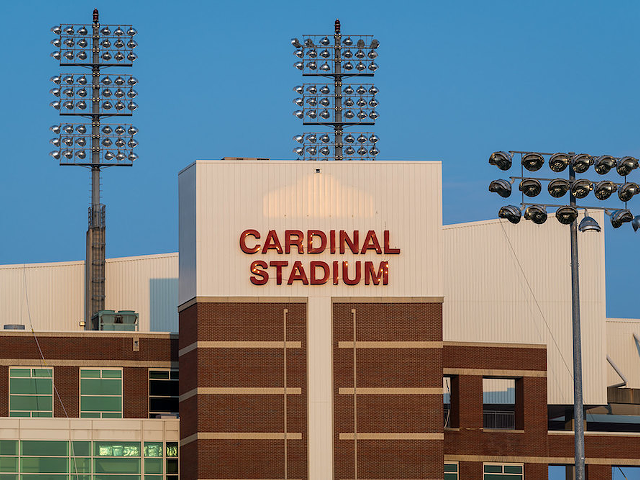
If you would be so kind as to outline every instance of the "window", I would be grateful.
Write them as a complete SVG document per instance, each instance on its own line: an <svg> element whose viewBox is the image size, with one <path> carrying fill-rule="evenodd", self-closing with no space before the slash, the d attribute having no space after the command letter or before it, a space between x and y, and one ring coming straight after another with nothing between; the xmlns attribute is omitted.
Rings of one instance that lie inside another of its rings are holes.
<svg viewBox="0 0 640 480"><path fill-rule="evenodd" d="M13 417L53 417L53 369L49 368L10 368L10 411L9 415Z"/></svg>
<svg viewBox="0 0 640 480"><path fill-rule="evenodd" d="M448 428L451 427L451 377L447 376L443 376L443 404L444 424L444 428Z"/></svg>
<svg viewBox="0 0 640 480"><path fill-rule="evenodd" d="M515 379L491 378L483 378L483 427L489 429L515 429Z"/></svg>
<svg viewBox="0 0 640 480"><path fill-rule="evenodd" d="M171 415L177 415L179 412L179 397L178 370L149 370L149 418L155 418L164 414Z"/></svg>
<svg viewBox="0 0 640 480"><path fill-rule="evenodd" d="M102 441L36 441L0 440L0 480L91 480L178 480L178 442L145 442L143 446L138 442Z"/></svg>
<svg viewBox="0 0 640 480"><path fill-rule="evenodd" d="M80 418L122 418L122 369L80 369Z"/></svg>
<svg viewBox="0 0 640 480"><path fill-rule="evenodd" d="M454 462L445 462L444 467L444 480L457 480L459 479L458 472L458 463Z"/></svg>
<svg viewBox="0 0 640 480"><path fill-rule="evenodd" d="M492 464L486 463L483 465L484 473L483 480L524 480L524 469L523 464Z"/></svg>

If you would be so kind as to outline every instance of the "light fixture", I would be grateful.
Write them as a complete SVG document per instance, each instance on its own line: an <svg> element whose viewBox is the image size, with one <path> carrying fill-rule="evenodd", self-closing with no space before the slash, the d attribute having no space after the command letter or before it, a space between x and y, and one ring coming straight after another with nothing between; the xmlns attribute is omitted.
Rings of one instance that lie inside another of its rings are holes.
<svg viewBox="0 0 640 480"><path fill-rule="evenodd" d="M521 210L517 206L509 205L501 207L498 214L499 218L503 218L514 224L520 223L521 217Z"/></svg>
<svg viewBox="0 0 640 480"><path fill-rule="evenodd" d="M568 225L572 223L576 220L578 216L578 212L576 208L572 206L561 206L556 211L556 217L558 221L562 224Z"/></svg>
<svg viewBox="0 0 640 480"><path fill-rule="evenodd" d="M536 171L540 169L544 164L544 158L541 154L537 153L527 153L523 154L521 162L525 169L532 171Z"/></svg>
<svg viewBox="0 0 640 480"><path fill-rule="evenodd" d="M578 230L581 232L591 231L600 232L601 228L600 226L594 218L589 216L585 212L585 217L581 221L578 226Z"/></svg>
<svg viewBox="0 0 640 480"><path fill-rule="evenodd" d="M634 217L631 223L634 230L635 231L637 231L640 226L640 215Z"/></svg>
<svg viewBox="0 0 640 480"><path fill-rule="evenodd" d="M347 84L348 77L371 77L378 67L373 60L378 57L373 46L367 54L366 45L370 43L370 36L352 38L341 34L339 21L335 21L335 33L330 36L309 35L300 40L295 38L291 41L297 61L294 66L302 71L302 76L325 77L332 80L327 84L317 83L298 86L293 89L299 97L294 100L295 105L303 108L294 112L295 116L302 120L304 125L328 126L333 128L333 140L327 143L331 155L326 154L327 150L310 150L306 148L307 143L303 141L303 160L317 160L318 153L325 157L331 156L333 160L342 160L344 143L347 143L344 130L355 125L374 125L380 114L374 109L380 104L375 96L379 91L374 85L358 82L358 86ZM373 145L379 140L370 141L371 132L364 132L366 143L352 153L358 153L363 159L372 160L380 151ZM351 97L356 91L361 98Z"/></svg>
<svg viewBox="0 0 640 480"><path fill-rule="evenodd" d="M630 174L632 170L638 168L638 160L635 158L630 156L626 156L620 159L619 159L616 166L616 170L618 174L622 176L626 176Z"/></svg>
<svg viewBox="0 0 640 480"><path fill-rule="evenodd" d="M580 179L573 182L571 186L571 192L573 196L579 199L585 198L589 193L591 191L592 185L590 181L585 179Z"/></svg>
<svg viewBox="0 0 640 480"><path fill-rule="evenodd" d="M489 160L489 164L497 166L501 170L505 171L511 168L512 164L512 156L510 153L502 151L499 151L492 153Z"/></svg>
<svg viewBox="0 0 640 480"><path fill-rule="evenodd" d="M521 181L519 186L519 190L525 195L529 197L535 197L541 193L541 185L540 181L536 179L526 178Z"/></svg>
<svg viewBox="0 0 640 480"><path fill-rule="evenodd" d="M594 164L594 169L598 174L603 175L607 174L610 170L616 166L616 159L609 155L603 155L596 158Z"/></svg>
<svg viewBox="0 0 640 480"><path fill-rule="evenodd" d="M548 182L548 191L551 196L555 198L559 198L563 196L568 192L570 188L570 184L568 180L564 179L554 179Z"/></svg>
<svg viewBox="0 0 640 480"><path fill-rule="evenodd" d="M639 184L632 182L628 182L621 186L618 191L618 196L621 201L626 202L630 200L635 195L639 193L640 189Z"/></svg>
<svg viewBox="0 0 640 480"><path fill-rule="evenodd" d="M571 160L571 164L573 168L576 173L583 173L587 171L589 167L593 164L593 158L586 154L579 154L574 156Z"/></svg>
<svg viewBox="0 0 640 480"><path fill-rule="evenodd" d="M620 209L612 212L610 219L613 228L618 228L624 223L633 221L634 217L631 212L627 209Z"/></svg>
<svg viewBox="0 0 640 480"><path fill-rule="evenodd" d="M547 219L547 213L545 207L540 205L532 205L525 208L524 218L532 221L536 224L543 224Z"/></svg>
<svg viewBox="0 0 640 480"><path fill-rule="evenodd" d="M569 154L561 153L556 153L551 155L549 161L549 166L552 171L556 172L560 172L566 169L570 162Z"/></svg>
<svg viewBox="0 0 640 480"><path fill-rule="evenodd" d="M511 183L508 181L503 179L499 179L491 182L489 186L489 191L494 192L504 198L508 198L511 195L512 187Z"/></svg>
<svg viewBox="0 0 640 480"><path fill-rule="evenodd" d="M594 193L595 197L599 200L605 200L609 198L617 189L617 185L613 182L608 180L603 181L599 182L595 185L594 189Z"/></svg>

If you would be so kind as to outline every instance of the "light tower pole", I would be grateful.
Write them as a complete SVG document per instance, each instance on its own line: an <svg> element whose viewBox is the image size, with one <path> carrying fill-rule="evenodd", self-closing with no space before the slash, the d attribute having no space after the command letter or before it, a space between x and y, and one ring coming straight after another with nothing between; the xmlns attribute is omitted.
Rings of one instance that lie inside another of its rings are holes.
<svg viewBox="0 0 640 480"><path fill-rule="evenodd" d="M344 136L344 129L348 127L374 125L379 115L375 109L378 104L376 97L378 90L373 84L344 84L343 79L347 77L372 77L379 66L375 63L379 42L370 35L342 36L340 21L336 19L333 36L311 35L304 36L301 43L297 38L290 40L295 49L294 55L300 60L293 64L306 77L323 77L331 79L331 83L319 84L315 83L296 86L293 90L300 96L294 99L294 103L301 108L293 113L296 117L303 120L303 125L326 126L333 128L333 139L327 132L312 132L294 136L294 140L300 144L294 150L299 159L308 160L374 160L379 151L376 145L378 137L370 132L353 132Z"/></svg>
<svg viewBox="0 0 640 480"><path fill-rule="evenodd" d="M640 186L626 177L639 167L638 159L628 156L617 158L610 155L593 156L588 154L527 152L523 151L498 151L490 156L489 163L504 171L511 170L514 155L520 155L521 170L520 176L511 176L509 180L500 179L490 182L489 190L507 199L511 194L513 182L519 180L519 189L522 193L520 207L513 205L504 206L499 211L498 216L518 225L524 209L524 218L540 225L547 221L547 208L556 208L555 216L561 224L570 225L571 295L574 401L573 412L575 480L585 480L584 408L582 374L581 333L579 284L578 239L577 232L600 232L601 228L594 218L587 215L588 210L603 210L610 218L614 229L629 221L636 232L640 226L640 215L634 216L628 208L628 202L640 192ZM586 198L592 190L598 201L608 201L616 191L618 199L624 205L600 206L578 205L577 200ZM542 194L542 183L547 183L548 196L558 200L569 193L569 204L563 204L525 201L525 197L535 197ZM568 179L530 176L527 172L535 172L541 169L547 163L551 171L558 173L568 169ZM615 171L622 178L606 179L594 181L576 175L586 173L592 165L598 175L603 176ZM585 215L578 225L578 209L585 210Z"/></svg>
<svg viewBox="0 0 640 480"><path fill-rule="evenodd" d="M91 82L82 74L62 74L51 78L56 86L50 91L57 99L50 104L64 116L84 117L91 120L90 130L85 123L53 125L50 130L58 136L50 141L58 149L51 152L52 157L60 160L60 165L74 165L88 168L91 172L91 201L88 213L88 227L86 237L85 285L85 329L92 329L92 316L105 308L105 205L100 202L100 174L102 168L113 166L131 166L137 157L133 150L137 143L134 137L138 130L130 124L104 124L102 118L131 116L137 105L133 100L138 94L133 88L138 81L130 75L102 75L101 69L116 66L131 67L136 57L132 50L138 45L133 38L137 32L131 25L100 25L98 10L94 8L92 24L66 24L55 26L50 30L59 36L50 42L59 49L50 54L64 66L84 67L91 70ZM87 148L90 144L90 159L87 154ZM87 101L91 101L91 109L87 108Z"/></svg>

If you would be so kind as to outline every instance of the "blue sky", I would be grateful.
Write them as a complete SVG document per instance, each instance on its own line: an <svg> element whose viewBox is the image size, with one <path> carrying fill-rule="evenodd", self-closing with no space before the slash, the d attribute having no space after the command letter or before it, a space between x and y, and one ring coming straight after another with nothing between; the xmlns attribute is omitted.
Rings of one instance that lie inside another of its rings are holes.
<svg viewBox="0 0 640 480"><path fill-rule="evenodd" d="M92 2L8 2L3 5L3 72L0 83L5 94L1 127L4 167L0 180L0 224L5 233L0 241L0 264L83 259L90 172L78 167L61 167L49 155L49 126L61 121L50 105L50 76L64 72L49 55L52 24L90 22L93 6L99 7L102 23L130 22L138 29L139 59L129 71L139 79L139 107L132 120L139 129L139 158L133 168L107 169L103 175L103 200L107 207L107 256L112 257L176 251L178 247L177 173L194 160L238 156L293 159L293 135L304 130L293 114L293 86L304 81L293 65L290 37L331 32L335 18L340 18L344 34L373 34L381 41L375 82L380 90L380 117L374 131L380 136L380 160L441 160L443 164L443 203L445 224L495 218L503 200L487 191L488 182L503 175L486 161L493 150L575 151L595 154L640 155L640 101L637 28L640 18L638 2L514 2L510 1L402 2L371 1L364 3L327 1L317 4L298 2L106 2ZM635 297L640 260L635 254L640 237L627 225L617 230L605 226L606 244L608 316L613 317L639 317ZM640 214L637 198L630 205Z"/></svg>

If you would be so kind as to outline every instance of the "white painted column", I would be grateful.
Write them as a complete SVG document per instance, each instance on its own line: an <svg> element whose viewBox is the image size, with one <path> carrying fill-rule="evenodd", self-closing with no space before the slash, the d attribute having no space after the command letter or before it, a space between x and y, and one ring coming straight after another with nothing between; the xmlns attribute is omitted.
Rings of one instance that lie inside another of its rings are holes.
<svg viewBox="0 0 640 480"><path fill-rule="evenodd" d="M330 296L308 297L308 352L309 432L308 447L310 480L327 480L333 478L333 420L332 359L332 312Z"/></svg>

